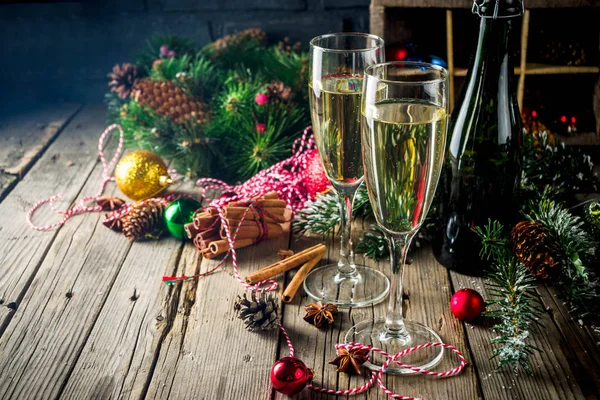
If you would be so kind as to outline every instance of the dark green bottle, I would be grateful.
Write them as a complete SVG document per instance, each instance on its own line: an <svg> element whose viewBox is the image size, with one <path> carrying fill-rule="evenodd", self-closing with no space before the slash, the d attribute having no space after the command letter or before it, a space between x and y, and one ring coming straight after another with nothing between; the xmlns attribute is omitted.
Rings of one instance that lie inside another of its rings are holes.
<svg viewBox="0 0 600 400"><path fill-rule="evenodd" d="M472 11L481 18L476 51L472 56L462 92L450 117L446 160L438 188L439 204L439 218L432 244L435 258L445 266L463 273L478 275L482 274L483 264L478 256L480 245L477 237L472 231L472 227L485 224L489 218L508 222L516 216L516 195L520 183L522 158L522 123L514 89L513 55L510 48L513 25L519 21L523 11L523 2L519 0L476 0Z"/></svg>

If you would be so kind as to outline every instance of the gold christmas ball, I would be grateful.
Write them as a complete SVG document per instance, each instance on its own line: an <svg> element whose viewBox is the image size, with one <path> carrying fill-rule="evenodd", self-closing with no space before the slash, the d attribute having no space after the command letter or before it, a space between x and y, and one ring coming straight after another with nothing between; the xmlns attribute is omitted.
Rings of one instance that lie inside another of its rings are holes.
<svg viewBox="0 0 600 400"><path fill-rule="evenodd" d="M169 186L172 182L169 176L167 168L164 162L157 154L150 151L143 150L139 150L128 153L120 159L115 168L115 177L116 183L120 190L128 197L134 200L143 200L155 196Z"/></svg>

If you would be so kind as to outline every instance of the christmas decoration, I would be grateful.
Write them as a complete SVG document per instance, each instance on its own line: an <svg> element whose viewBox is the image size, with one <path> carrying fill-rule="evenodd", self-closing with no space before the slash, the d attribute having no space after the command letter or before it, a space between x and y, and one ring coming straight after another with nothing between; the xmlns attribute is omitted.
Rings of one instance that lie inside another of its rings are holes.
<svg viewBox="0 0 600 400"><path fill-rule="evenodd" d="M277 298L270 294L261 293L257 298L249 300L244 293L243 298L239 298L234 307L239 313L239 318L243 320L245 324L245 328L250 331L267 330L275 328L279 325L279 303Z"/></svg>
<svg viewBox="0 0 600 400"><path fill-rule="evenodd" d="M351 349L341 348L337 350L337 357L333 360L328 363L337 366L337 372L344 372L350 374L356 373L354 374L361 375L361 365L368 360L369 350L363 349Z"/></svg>
<svg viewBox="0 0 600 400"><path fill-rule="evenodd" d="M137 66L129 63L125 63L123 64L118 64L114 66L112 73L108 74L109 80L110 78L109 85L110 90L118 95L122 99L128 98L135 84L140 77Z"/></svg>
<svg viewBox="0 0 600 400"><path fill-rule="evenodd" d="M317 150L314 149L308 153L306 159L306 167L303 176L304 183L310 196L316 198L318 194L328 191L330 187L330 183L325 173Z"/></svg>
<svg viewBox="0 0 600 400"><path fill-rule="evenodd" d="M266 129L266 125L262 123L258 123L255 128L258 133L262 135L263 134L264 134Z"/></svg>
<svg viewBox="0 0 600 400"><path fill-rule="evenodd" d="M178 239L186 239L187 234L184 228L186 224L191 223L195 212L201 208L201 204L196 200L186 197L182 197L171 202L164 211L164 222L165 226L171 235L172 236Z"/></svg>
<svg viewBox="0 0 600 400"><path fill-rule="evenodd" d="M200 49L194 48L189 40L171 36L153 38L138 58L137 69L139 77L129 96L127 91L110 91L106 97L110 120L119 123L124 129L127 146L154 151L171 162L174 168L188 177L211 176L234 181L244 180L290 155L291 144L309 123L307 92L307 55L296 51L281 50L276 46L266 46L265 33L257 29L250 29L222 38Z"/></svg>
<svg viewBox="0 0 600 400"><path fill-rule="evenodd" d="M153 198L139 201L130 205L127 212L120 217L122 230L125 236L130 240L156 239L159 238L164 228L163 214L169 202L164 198Z"/></svg>
<svg viewBox="0 0 600 400"><path fill-rule="evenodd" d="M291 357L285 357L277 361L272 367L270 377L274 389L283 394L291 396L298 393L303 390L306 386L313 378L313 374L299 358Z"/></svg>
<svg viewBox="0 0 600 400"><path fill-rule="evenodd" d="M530 328L531 324L537 321L542 312L537 305L534 279L523 264L519 263L510 250L510 246L504 226L497 221L491 221L483 228L477 226L474 230L482 240L481 257L492 261L491 270L488 279L492 282L487 284L489 293L487 317L496 318L501 321L491 328L500 335L491 339L491 343L499 346L494 349L494 357L498 357L498 368L509 366L516 374L521 367L529 376L533 374L529 357L537 348L529 344Z"/></svg>
<svg viewBox="0 0 600 400"><path fill-rule="evenodd" d="M337 313L338 309L336 305L330 304L323 305L319 300L318 302L307 305L304 307L306 312L305 316L303 318L305 321L314 325L318 328L322 327L326 323L330 325L334 322L334 313Z"/></svg>
<svg viewBox="0 0 600 400"><path fill-rule="evenodd" d="M258 105L262 105L266 104L269 100L269 98L266 94L262 93L258 93L255 97L255 103Z"/></svg>
<svg viewBox="0 0 600 400"><path fill-rule="evenodd" d="M138 103L149 106L158 115L167 117L177 124L182 124L191 120L201 125L207 122L208 116L206 112L207 107L204 103L197 100L187 94L184 89L178 87L171 81L157 81L146 79L142 79L136 85L133 94L133 96Z"/></svg>
<svg viewBox="0 0 600 400"><path fill-rule="evenodd" d="M485 303L481 295L475 290L468 288L464 288L457 291L452 297L450 303L451 311L455 317L461 321L470 321L478 317L485 309Z"/></svg>
<svg viewBox="0 0 600 400"><path fill-rule="evenodd" d="M291 88L287 86L281 81L271 81L267 86L267 94L268 100L275 103L284 102L289 102L292 98L294 94Z"/></svg>
<svg viewBox="0 0 600 400"><path fill-rule="evenodd" d="M517 258L529 271L535 278L542 279L555 279L561 271L561 263L557 251L557 246L553 243L549 233L540 222L534 221L521 221L513 229L511 233L511 241L513 251Z"/></svg>
<svg viewBox="0 0 600 400"><path fill-rule="evenodd" d="M101 197L96 200L97 205L100 206L103 211L113 211L118 210L125 205L125 201L117 197L108 196L106 197Z"/></svg>
<svg viewBox="0 0 600 400"><path fill-rule="evenodd" d="M121 158L117 164L114 172L117 185L122 192L128 197L134 200L140 200L152 197L159 193L172 183L166 166L163 160L155 153L144 150L137 150L129 153Z"/></svg>
<svg viewBox="0 0 600 400"><path fill-rule="evenodd" d="M600 201L591 201L585 211L585 218L588 223L590 227L590 231L596 236L597 241L600 241Z"/></svg>

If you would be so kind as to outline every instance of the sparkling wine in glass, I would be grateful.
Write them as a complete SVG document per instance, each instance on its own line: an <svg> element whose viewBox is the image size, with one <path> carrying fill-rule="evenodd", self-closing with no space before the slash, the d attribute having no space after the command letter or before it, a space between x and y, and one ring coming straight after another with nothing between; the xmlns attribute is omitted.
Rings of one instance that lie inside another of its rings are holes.
<svg viewBox="0 0 600 400"><path fill-rule="evenodd" d="M354 341L373 345L391 354L428 342L437 342L441 340L433 330L417 322L404 320L402 313L402 276L410 243L424 221L433 199L443 161L446 135L447 109L447 71L440 67L423 63L393 62L372 66L366 69L363 88L362 109L362 146L365 177L369 198L378 225L384 233L389 244L392 276L388 312L384 318L359 322L346 334L346 341ZM441 361L442 347L431 347L404 356L401 362L422 368L428 368ZM381 356L373 353L371 362L365 365L373 369L378 369L384 360ZM387 369L387 373L413 373L392 363Z"/></svg>
<svg viewBox="0 0 600 400"><path fill-rule="evenodd" d="M305 278L304 287L309 296L322 302L335 304L342 307L358 307L370 305L383 300L389 291L389 280L380 272L365 266L355 264L351 229L353 201L357 189L363 181L363 171L361 147L361 103L363 75L366 67L382 62L384 57L383 40L373 35L358 33L337 33L315 37L310 44L311 48L309 70L309 96L314 136L325 172L339 199L341 222L340 228L341 244L339 263L324 266L314 270Z"/></svg>

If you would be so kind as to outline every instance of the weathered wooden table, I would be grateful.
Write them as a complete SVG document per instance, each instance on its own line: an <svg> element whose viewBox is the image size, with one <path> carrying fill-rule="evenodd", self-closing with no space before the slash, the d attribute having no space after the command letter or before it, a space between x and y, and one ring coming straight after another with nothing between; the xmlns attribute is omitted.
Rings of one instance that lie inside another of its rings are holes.
<svg viewBox="0 0 600 400"><path fill-rule="evenodd" d="M288 352L278 330L260 334L246 332L233 311L233 305L242 288L233 278L230 263L215 275L196 281L168 287L161 282L162 275L189 275L207 270L215 263L202 260L193 245L168 238L153 242L132 243L101 225L99 213L76 216L60 229L44 232L32 231L25 222L25 213L35 201L59 192L65 195L56 205L66 207L82 196L95 193L102 172L96 151L98 137L105 126L105 107L62 104L32 107L0 118L0 399L67 398L79 399L124 398L253 399L282 398L270 388L269 371L274 361ZM447 343L455 344L466 356L470 365L462 375L444 380L420 376L387 378L388 384L399 393L431 399L598 399L600 392L600 356L598 332L573 320L551 289L541 286L538 293L548 310L531 342L544 351L531 357L535 376L515 376L510 370L496 371L489 339L493 334L483 326L458 323L447 307L452 293L463 285L483 291L482 280L451 273L436 263L428 250L416 251L406 273L406 315L435 328ZM315 383L343 389L361 384L365 379L335 373L335 367L327 364L335 355L334 345L355 321L385 313L385 305L339 312L331 329L318 330L302 320L304 306L310 300L299 294L292 304L284 306L283 323L289 331L299 357L315 371ZM274 261L279 248L302 249L316 240L289 236L239 251L242 274ZM36 223L45 224L58 219L46 208L36 215ZM382 399L386 396L376 387L357 398ZM329 259L336 259L336 242L329 239ZM306 390L297 398L329 398ZM444 370L457 361L448 356L439 368ZM375 263L360 259L386 272L386 262ZM278 279L282 286L291 276Z"/></svg>

